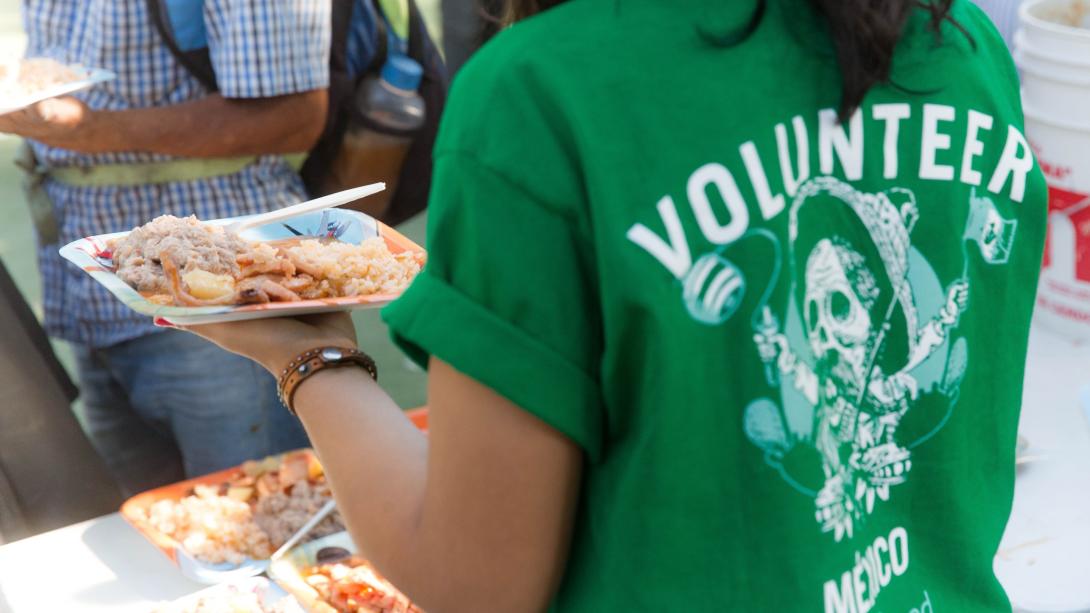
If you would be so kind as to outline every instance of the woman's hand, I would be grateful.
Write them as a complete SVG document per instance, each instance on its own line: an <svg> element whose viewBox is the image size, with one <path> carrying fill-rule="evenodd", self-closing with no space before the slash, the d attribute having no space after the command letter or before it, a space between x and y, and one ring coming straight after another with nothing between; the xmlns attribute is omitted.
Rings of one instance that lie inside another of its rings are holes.
<svg viewBox="0 0 1090 613"><path fill-rule="evenodd" d="M293 358L308 350L322 346L356 347L356 334L352 320L346 312L339 312L287 318L273 318L189 326L184 328L232 352L249 358L260 364L276 376Z"/></svg>

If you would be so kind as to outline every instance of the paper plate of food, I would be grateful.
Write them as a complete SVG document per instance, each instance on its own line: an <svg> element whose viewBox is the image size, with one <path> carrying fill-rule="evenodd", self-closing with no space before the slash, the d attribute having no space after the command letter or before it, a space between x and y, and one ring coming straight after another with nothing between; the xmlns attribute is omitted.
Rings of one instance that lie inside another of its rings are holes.
<svg viewBox="0 0 1090 613"><path fill-rule="evenodd" d="M0 63L0 114L12 113L47 99L71 94L115 78L115 74L106 70L86 67L79 65L66 65L48 58L27 58Z"/></svg>
<svg viewBox="0 0 1090 613"><path fill-rule="evenodd" d="M426 256L423 249L395 230L360 212L338 209L325 209L234 232L235 225L246 225L248 217L203 221L191 217L162 216L129 232L87 237L62 247L60 254L84 270L132 309L172 325L187 325L380 307L397 298L423 266Z"/></svg>

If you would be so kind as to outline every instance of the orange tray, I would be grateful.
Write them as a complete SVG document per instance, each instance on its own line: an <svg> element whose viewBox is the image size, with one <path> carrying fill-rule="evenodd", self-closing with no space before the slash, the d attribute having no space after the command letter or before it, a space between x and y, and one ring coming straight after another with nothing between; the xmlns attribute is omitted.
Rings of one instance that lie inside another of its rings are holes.
<svg viewBox="0 0 1090 613"><path fill-rule="evenodd" d="M428 407L421 407L419 408L405 411L406 416L423 432L427 432L428 426Z"/></svg>
<svg viewBox="0 0 1090 613"><path fill-rule="evenodd" d="M173 562L178 565L177 553L180 543L171 537L159 531L141 518L153 504L162 500L179 500L190 494L197 485L207 485L212 486L226 483L243 474L242 467L238 466L214 473L172 484L141 493L125 501L120 510L122 517ZM427 432L428 411L426 407L407 411L406 414L420 430ZM304 449L279 455L305 454L308 458L315 458L313 451L309 449Z"/></svg>

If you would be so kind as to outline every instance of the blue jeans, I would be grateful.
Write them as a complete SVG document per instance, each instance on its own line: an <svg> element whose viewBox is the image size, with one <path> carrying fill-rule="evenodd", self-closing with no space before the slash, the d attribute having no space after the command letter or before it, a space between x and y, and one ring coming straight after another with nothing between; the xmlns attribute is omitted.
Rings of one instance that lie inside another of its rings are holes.
<svg viewBox="0 0 1090 613"><path fill-rule="evenodd" d="M211 343L187 332L167 330L100 349L75 346L81 386L82 414L90 438L128 496L157 486L235 466L243 461L310 445L300 423L279 402L274 378L250 360L225 351Z"/></svg>

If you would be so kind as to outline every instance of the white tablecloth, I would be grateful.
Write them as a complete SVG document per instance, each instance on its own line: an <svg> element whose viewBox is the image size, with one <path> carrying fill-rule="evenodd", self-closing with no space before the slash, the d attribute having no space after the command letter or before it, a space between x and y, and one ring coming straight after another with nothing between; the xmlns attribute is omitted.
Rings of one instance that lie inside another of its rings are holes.
<svg viewBox="0 0 1090 613"><path fill-rule="evenodd" d="M172 600L206 587L184 578L168 559L133 529L116 513L0 547L0 613L74 613L79 612L146 613L159 602Z"/></svg>
<svg viewBox="0 0 1090 613"><path fill-rule="evenodd" d="M1090 612L1090 426L1079 399L1080 390L1090 382L1090 346L1076 346L1061 338L1036 330L1032 338L1020 432L1030 441L1030 453L1044 457L1019 469L1012 515L994 567L1017 609L1029 613ZM183 596L205 587L185 579L165 557L115 514L0 547L0 613L146 612L156 604Z"/></svg>

